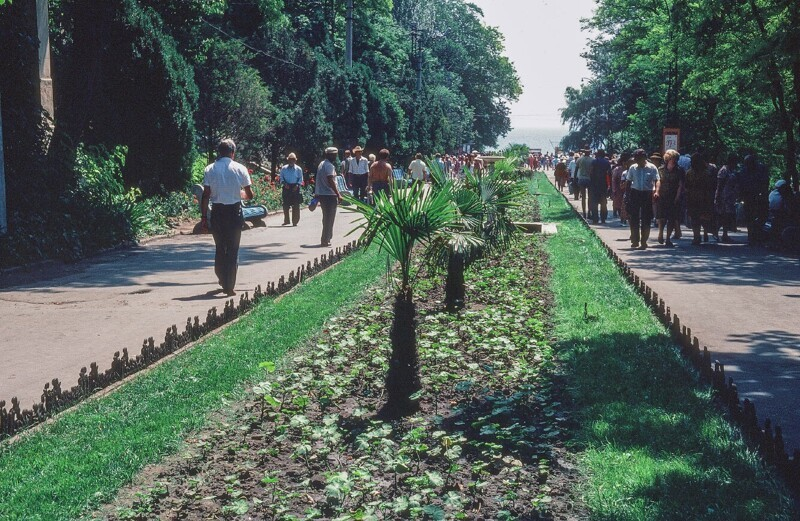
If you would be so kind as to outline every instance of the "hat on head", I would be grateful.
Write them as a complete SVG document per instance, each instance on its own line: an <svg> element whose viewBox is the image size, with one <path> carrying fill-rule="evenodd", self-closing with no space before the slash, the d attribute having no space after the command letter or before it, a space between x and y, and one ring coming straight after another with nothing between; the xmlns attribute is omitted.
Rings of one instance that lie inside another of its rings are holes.
<svg viewBox="0 0 800 521"><path fill-rule="evenodd" d="M354 153L358 153L363 151L362 147L358 146L357 146L352 149L353 154Z"/></svg>
<svg viewBox="0 0 800 521"><path fill-rule="evenodd" d="M293 153L289 153L287 157L287 160L292 159L296 160L297 158L295 154Z"/></svg>
<svg viewBox="0 0 800 521"><path fill-rule="evenodd" d="M335 147L329 147L325 149L325 154L338 154L338 149Z"/></svg>
<svg viewBox="0 0 800 521"><path fill-rule="evenodd" d="M654 153L650 155L649 159L663 160L662 155L658 153Z"/></svg>
<svg viewBox="0 0 800 521"><path fill-rule="evenodd" d="M787 185L787 181L783 179L780 180L775 183L775 189L779 189Z"/></svg>

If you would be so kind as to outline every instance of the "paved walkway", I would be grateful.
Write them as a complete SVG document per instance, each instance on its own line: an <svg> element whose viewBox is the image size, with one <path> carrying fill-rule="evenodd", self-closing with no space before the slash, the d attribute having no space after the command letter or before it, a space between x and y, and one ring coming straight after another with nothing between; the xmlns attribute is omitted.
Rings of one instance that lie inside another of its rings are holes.
<svg viewBox="0 0 800 521"><path fill-rule="evenodd" d="M614 250L660 297L692 332L712 353L712 358L725 364L727 375L732 377L737 385L741 399L748 398L754 402L761 423L767 416L777 425L782 426L788 452L800 447L800 260L761 248L745 246L746 233L735 233L731 235L738 244L716 244L713 239L699 246L691 246L692 233L683 226L683 238L675 241L676 247L668 248L657 244L657 228L652 230L647 251L631 250L629 238L629 229L620 225L619 219L610 216L606 224L592 225L599 238ZM569 196L570 201L578 211L581 203ZM549 180L553 182L552 172L548 172Z"/></svg>
<svg viewBox="0 0 800 521"><path fill-rule="evenodd" d="M0 401L17 396L23 409L40 400L44 383L59 377L65 390L76 384L80 369L96 361L101 372L109 367L114 352L126 347L132 357L140 353L143 339L153 336L157 343L163 341L166 329L175 323L182 331L187 317L199 315L202 323L210 307L224 308L224 294L209 294L218 288L213 269L214 245L212 235L178 235L170 238L155 240L135 248L115 251L72 265L47 266L37 271L17 271L0 276L0 314L3 323L0 339ZM266 228L254 228L243 233L236 292L252 291L257 285L273 281L330 250L318 247L321 233L321 213L303 209L298 227L282 227L282 214L268 216ZM334 228L333 248L351 242L357 235L346 236L358 215L339 209Z"/></svg>

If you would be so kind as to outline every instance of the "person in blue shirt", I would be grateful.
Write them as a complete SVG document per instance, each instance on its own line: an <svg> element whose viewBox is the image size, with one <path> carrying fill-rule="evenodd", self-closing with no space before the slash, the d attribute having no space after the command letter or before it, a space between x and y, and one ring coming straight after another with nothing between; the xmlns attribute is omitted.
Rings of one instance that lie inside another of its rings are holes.
<svg viewBox="0 0 800 521"><path fill-rule="evenodd" d="M301 189L303 181L303 171L296 163L297 159L295 153L290 153L287 157L287 164L280 169L279 181L282 187L282 202L284 217L283 227L290 224L289 212L291 208L291 224L297 227L300 217L300 205L303 199Z"/></svg>

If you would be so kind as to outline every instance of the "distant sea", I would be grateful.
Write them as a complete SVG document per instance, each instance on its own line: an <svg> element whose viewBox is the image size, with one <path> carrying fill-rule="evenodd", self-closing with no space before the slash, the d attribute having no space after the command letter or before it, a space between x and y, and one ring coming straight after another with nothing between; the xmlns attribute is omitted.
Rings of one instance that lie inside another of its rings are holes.
<svg viewBox="0 0 800 521"><path fill-rule="evenodd" d="M502 149L511 144L525 144L532 148L540 148L543 153L554 151L554 147L559 145L561 139L568 133L568 129L564 127L515 127L505 136L498 139L498 148Z"/></svg>

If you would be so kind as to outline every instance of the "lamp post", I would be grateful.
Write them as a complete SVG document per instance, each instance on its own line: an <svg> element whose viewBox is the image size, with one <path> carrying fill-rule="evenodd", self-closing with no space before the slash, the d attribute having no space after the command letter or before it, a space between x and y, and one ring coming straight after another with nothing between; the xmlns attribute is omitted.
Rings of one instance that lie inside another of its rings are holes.
<svg viewBox="0 0 800 521"><path fill-rule="evenodd" d="M346 27L346 40L345 63L346 68L352 68L353 60L353 0L347 0Z"/></svg>
<svg viewBox="0 0 800 521"><path fill-rule="evenodd" d="M422 88L422 63L421 42L420 40L421 32L416 23L412 23L411 28L412 54L411 58L413 66L416 72L416 88L417 92L421 92Z"/></svg>
<svg viewBox="0 0 800 521"><path fill-rule="evenodd" d="M0 236L5 236L8 232L6 202L5 180L4 161L4 153L2 129L2 109L0 104Z"/></svg>

